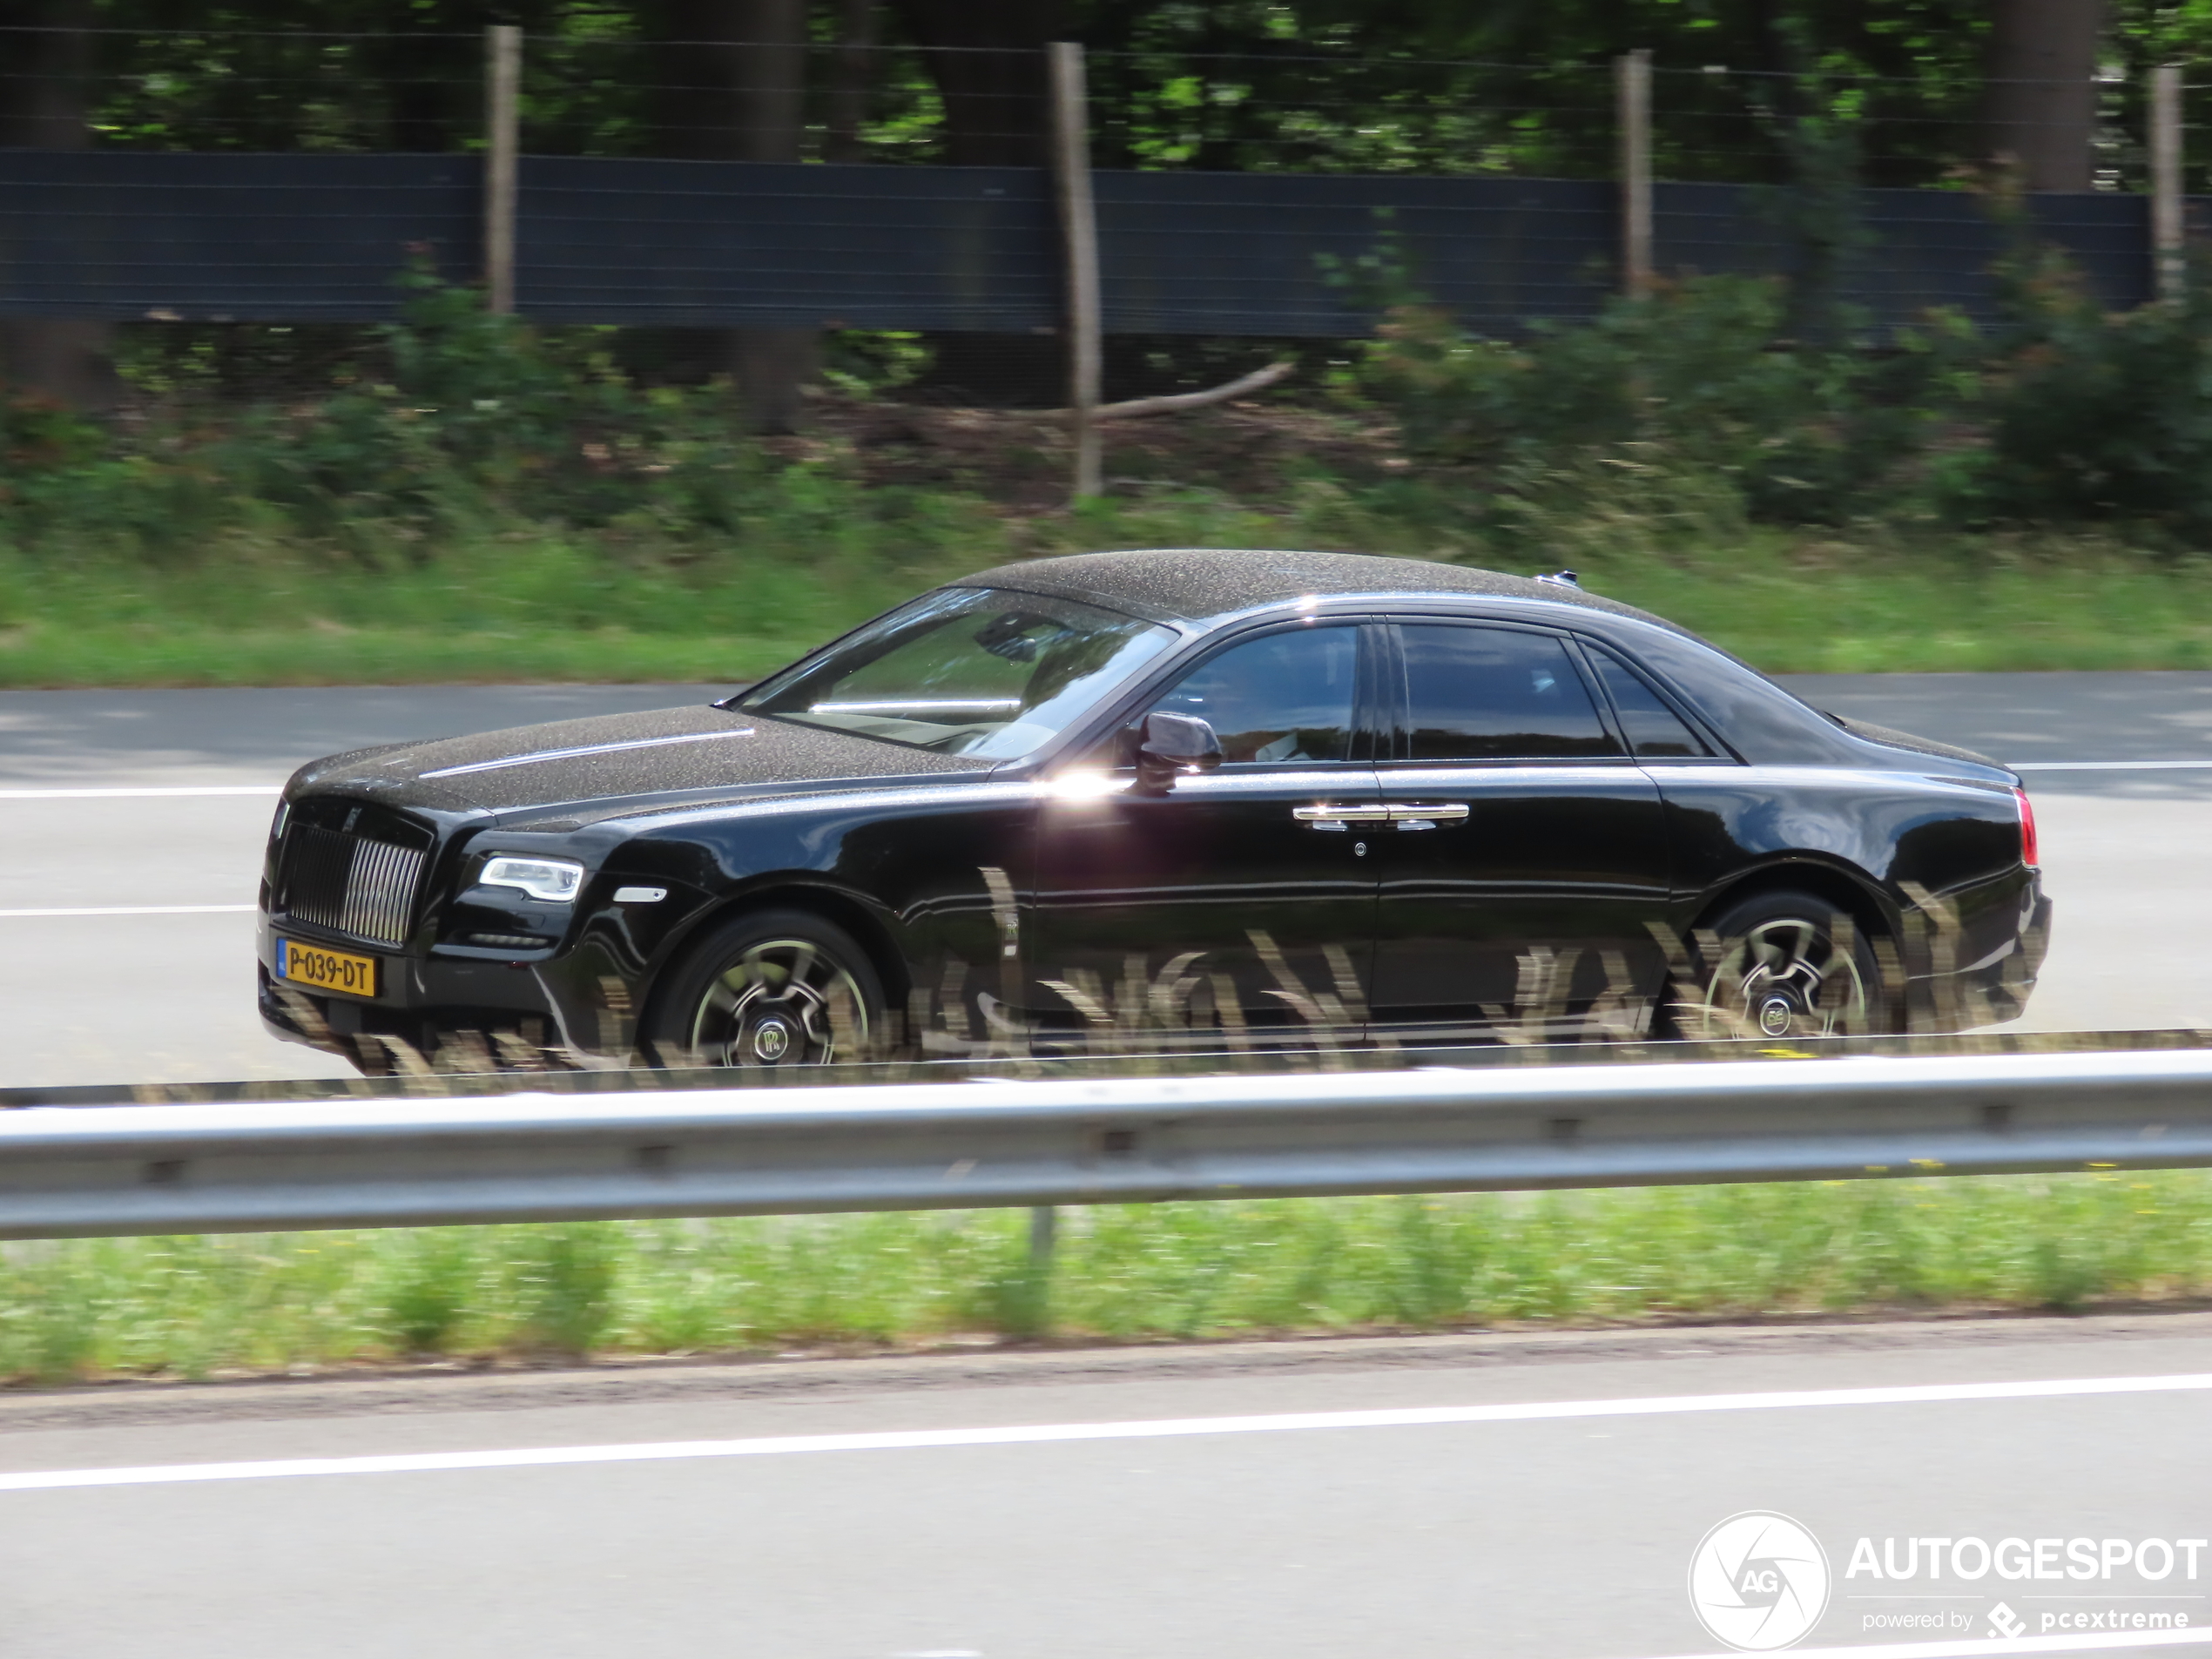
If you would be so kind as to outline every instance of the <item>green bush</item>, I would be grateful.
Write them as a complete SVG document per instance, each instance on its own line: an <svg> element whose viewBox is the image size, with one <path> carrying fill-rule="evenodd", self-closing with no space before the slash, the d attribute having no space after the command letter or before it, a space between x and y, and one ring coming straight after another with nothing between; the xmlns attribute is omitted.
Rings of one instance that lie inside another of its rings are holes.
<svg viewBox="0 0 2212 1659"><path fill-rule="evenodd" d="M435 521L512 509L542 523L597 527L629 512L674 506L688 527L730 529L742 486L757 481L760 470L730 432L724 388L644 388L615 368L598 334L549 337L512 317L486 313L479 295L415 271L401 280L408 295L401 320L383 331L389 382L347 385L311 409L244 424L225 445L230 472L248 491L327 534L360 515L409 522Z"/></svg>
<svg viewBox="0 0 2212 1659"><path fill-rule="evenodd" d="M483 309L481 295L417 269L400 279L406 298L401 320L381 330L373 373L350 366L322 395L289 406L168 415L107 430L67 412L20 401L0 407L7 539L22 548L85 541L157 563L203 547L212 534L254 528L332 545L375 563L504 521L601 529L630 517L680 535L731 532L771 482L768 469L732 431L726 388L644 388L615 368L604 329L549 334Z"/></svg>
<svg viewBox="0 0 2212 1659"><path fill-rule="evenodd" d="M478 1236L467 1229L432 1228L395 1235L380 1264L387 1278L374 1296L384 1306L388 1331L399 1352L428 1353L442 1351L465 1318L482 1267L478 1258Z"/></svg>
<svg viewBox="0 0 2212 1659"><path fill-rule="evenodd" d="M1978 526L2127 519L2202 544L2212 517L2212 267L2186 303L2111 315L2058 266L2022 260L2006 275L2005 326L1985 335L1942 314L1877 345L1834 327L1797 339L1790 292L1778 280L1691 278L1642 300L1615 300L1585 324L1542 324L1514 341L1468 334L1433 307L1398 304L1358 365L1357 388L1396 418L1406 449L1457 502L1443 535L1506 533L1526 502L1603 466L1676 481L1669 488L1768 523L1833 524L1911 515ZM616 365L610 330L542 331L483 310L480 295L419 270L405 274L403 315L319 398L214 414L176 413L109 428L30 400L0 403L0 550L190 565L226 537L308 544L388 571L510 531L588 532L599 548L685 548L750 541L772 520L779 541L842 556L886 540L886 521L916 520L921 540L942 545L984 504L946 492L861 490L850 464L779 462L736 435L727 387L649 388ZM1221 518L1221 507L1169 489L1142 503L1143 514ZM1287 516L1306 521L1334 482L1314 477ZM1345 520L1393 516L1384 480ZM1434 517L1435 491L1399 503Z"/></svg>
<svg viewBox="0 0 2212 1659"><path fill-rule="evenodd" d="M1826 523L1851 515L1873 489L1922 450L1961 392L1972 336L1946 319L1879 352L1851 343L1830 347L1781 340L1789 295L1777 280L1720 277L1689 280L1647 300L1616 300L1585 325L1538 325L1525 341L1512 343L1466 334L1432 309L1398 307L1363 362L1362 386L1399 419L1410 452L1434 462L1477 469L1507 485L1592 457L1718 474L1731 482L1757 517Z"/></svg>
<svg viewBox="0 0 2212 1659"><path fill-rule="evenodd" d="M2183 300L2111 312L2058 256L2026 250L2000 266L2002 315L1987 332L1939 313L1875 348L1865 341L1830 346L1786 338L1787 295L1778 282L1729 278L1690 280L1644 300L1615 300L1588 324L1541 326L1515 343L1468 334L1431 309L1399 307L1360 365L1360 388L1399 419L1410 455L1459 471L1491 493L1493 520L1511 525L1564 481L1606 466L1668 482L1666 492L1713 500L1715 484L1750 519L1791 524L1918 519L1975 529L2013 529L2103 522L2140 527L2168 549L2212 546L2212 261L2198 266Z"/></svg>
<svg viewBox="0 0 2212 1659"><path fill-rule="evenodd" d="M1982 440L1950 469L1952 514L1968 522L2040 523L2127 519L2159 524L2186 543L2202 548L2212 533L2212 266L2199 267L2183 300L2115 313L2106 310L2072 273L2047 260L2013 286L2011 336L1985 365L1981 402Z"/></svg>
<svg viewBox="0 0 2212 1659"><path fill-rule="evenodd" d="M518 1264L523 1296L518 1339L525 1349L579 1357L592 1349L613 1316L612 1297L623 1243L618 1231L604 1224L570 1224L535 1230L525 1236L535 1249Z"/></svg>

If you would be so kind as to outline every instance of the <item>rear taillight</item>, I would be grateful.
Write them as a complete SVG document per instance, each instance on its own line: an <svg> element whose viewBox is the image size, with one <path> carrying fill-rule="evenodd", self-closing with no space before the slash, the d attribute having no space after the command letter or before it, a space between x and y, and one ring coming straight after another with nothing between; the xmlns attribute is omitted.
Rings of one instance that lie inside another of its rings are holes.
<svg viewBox="0 0 2212 1659"><path fill-rule="evenodd" d="M2018 805L2021 838L2021 855L2023 864L2030 868L2040 868L2040 853L2036 822L2031 801L2024 790L2015 786L2013 792Z"/></svg>

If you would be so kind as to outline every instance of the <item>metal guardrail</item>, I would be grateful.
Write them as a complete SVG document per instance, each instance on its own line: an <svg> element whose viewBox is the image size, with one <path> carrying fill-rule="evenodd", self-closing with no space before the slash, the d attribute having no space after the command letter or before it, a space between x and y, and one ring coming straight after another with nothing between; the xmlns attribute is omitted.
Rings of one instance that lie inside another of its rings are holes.
<svg viewBox="0 0 2212 1659"><path fill-rule="evenodd" d="M2175 1167L2212 1164L2212 1049L2017 1054L1277 1075L1026 1080L640 1094L24 1109L0 1114L0 1238L597 1218L997 1206Z"/></svg>

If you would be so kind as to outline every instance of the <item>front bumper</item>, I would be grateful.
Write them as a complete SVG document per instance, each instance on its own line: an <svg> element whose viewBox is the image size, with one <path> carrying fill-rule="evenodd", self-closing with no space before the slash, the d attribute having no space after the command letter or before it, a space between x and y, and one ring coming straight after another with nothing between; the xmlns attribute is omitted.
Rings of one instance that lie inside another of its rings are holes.
<svg viewBox="0 0 2212 1659"><path fill-rule="evenodd" d="M483 952L461 955L373 947L273 920L264 912L257 927L257 995L260 1016L270 1034L381 1070L391 1064L395 1043L428 1059L468 1032L503 1055L521 1050L583 1065L624 1064L634 1042L635 975L588 940L575 948L514 960ZM378 994L372 997L324 993L286 983L276 973L276 941L279 936L375 956L381 964Z"/></svg>

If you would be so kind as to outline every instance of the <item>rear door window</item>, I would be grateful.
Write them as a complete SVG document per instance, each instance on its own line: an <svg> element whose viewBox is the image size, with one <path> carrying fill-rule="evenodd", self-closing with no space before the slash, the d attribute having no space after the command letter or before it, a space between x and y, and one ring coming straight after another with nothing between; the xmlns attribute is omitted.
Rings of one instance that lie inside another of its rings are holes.
<svg viewBox="0 0 2212 1659"><path fill-rule="evenodd" d="M1623 752L1600 717L1587 685L1563 641L1555 636L1513 629L1450 624L1401 624L1399 629L1406 698L1404 759L1432 762L1618 758Z"/></svg>

